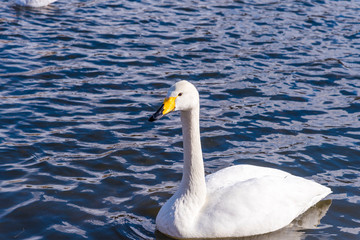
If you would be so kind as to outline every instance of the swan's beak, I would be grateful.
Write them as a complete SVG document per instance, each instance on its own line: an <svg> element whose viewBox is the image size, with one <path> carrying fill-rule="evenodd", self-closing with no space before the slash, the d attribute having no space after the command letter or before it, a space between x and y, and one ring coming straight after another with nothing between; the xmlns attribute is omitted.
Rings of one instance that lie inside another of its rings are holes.
<svg viewBox="0 0 360 240"><path fill-rule="evenodd" d="M163 116L175 110L175 103L176 97L168 97L170 98L166 98L161 106L148 120L151 122L155 121L159 119Z"/></svg>

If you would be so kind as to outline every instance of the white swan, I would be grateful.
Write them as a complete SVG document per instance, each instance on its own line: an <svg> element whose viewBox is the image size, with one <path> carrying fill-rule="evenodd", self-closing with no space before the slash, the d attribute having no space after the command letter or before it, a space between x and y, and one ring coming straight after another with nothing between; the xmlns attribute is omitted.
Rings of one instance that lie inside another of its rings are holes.
<svg viewBox="0 0 360 240"><path fill-rule="evenodd" d="M51 3L55 2L57 0L15 0L15 3L18 5L32 7L42 7L50 4Z"/></svg>
<svg viewBox="0 0 360 240"><path fill-rule="evenodd" d="M199 95L194 85L186 81L180 81L171 87L160 109L150 117L148 121L154 121L175 110L180 110L183 136L184 158L183 176L179 187L175 194L170 198L160 210L156 219L156 225L158 230L167 235L178 239L189 238L219 238L252 236L272 232L287 226L297 217L326 196L332 192L329 188L309 180L295 176L283 171L270 168L247 165L239 165L226 168L205 177L200 138L199 119Z"/></svg>

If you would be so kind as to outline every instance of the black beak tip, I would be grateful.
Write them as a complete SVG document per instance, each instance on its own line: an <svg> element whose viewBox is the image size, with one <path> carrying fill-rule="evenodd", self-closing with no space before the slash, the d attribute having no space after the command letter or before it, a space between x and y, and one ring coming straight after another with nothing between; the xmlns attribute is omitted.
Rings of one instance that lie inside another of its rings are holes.
<svg viewBox="0 0 360 240"><path fill-rule="evenodd" d="M154 122L156 119L153 115L147 120L150 122Z"/></svg>
<svg viewBox="0 0 360 240"><path fill-rule="evenodd" d="M149 122L153 122L159 119L163 116L162 111L163 113L163 106L165 105L162 105L148 120Z"/></svg>

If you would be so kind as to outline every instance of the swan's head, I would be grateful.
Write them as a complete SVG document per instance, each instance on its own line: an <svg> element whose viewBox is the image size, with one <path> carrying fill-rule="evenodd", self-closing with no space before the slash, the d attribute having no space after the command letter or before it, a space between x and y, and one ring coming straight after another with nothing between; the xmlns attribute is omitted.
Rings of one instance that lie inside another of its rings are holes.
<svg viewBox="0 0 360 240"><path fill-rule="evenodd" d="M194 85L187 81L183 80L176 83L170 88L164 101L160 108L149 118L149 121L152 122L159 119L163 116L173 111L178 111L176 110L184 111L188 111L194 108L199 106L199 95L197 90Z"/></svg>

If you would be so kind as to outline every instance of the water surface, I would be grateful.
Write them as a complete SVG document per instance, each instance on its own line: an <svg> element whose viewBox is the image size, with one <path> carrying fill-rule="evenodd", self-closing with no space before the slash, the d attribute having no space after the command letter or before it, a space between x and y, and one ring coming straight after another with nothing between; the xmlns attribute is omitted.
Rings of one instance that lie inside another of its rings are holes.
<svg viewBox="0 0 360 240"><path fill-rule="evenodd" d="M171 85L180 80L189 80L198 87L201 98L201 128L206 174L228 166L244 163L277 168L318 182L331 188L332 205L317 228L295 232L300 239L358 239L360 235L360 145L360 3L356 1L158 1L151 0L137 1L60 0L48 7L36 9L15 7L10 1L5 1L0 12L0 239L168 239L155 230L155 217L162 204L173 194L181 178L182 164L182 144L179 114L175 113L155 123L147 123L147 118L157 109Z"/></svg>

